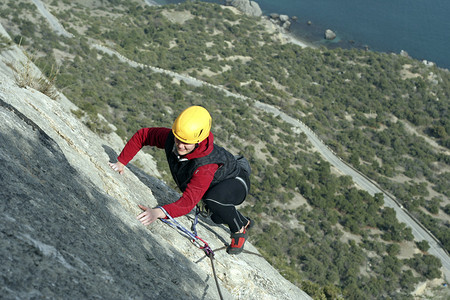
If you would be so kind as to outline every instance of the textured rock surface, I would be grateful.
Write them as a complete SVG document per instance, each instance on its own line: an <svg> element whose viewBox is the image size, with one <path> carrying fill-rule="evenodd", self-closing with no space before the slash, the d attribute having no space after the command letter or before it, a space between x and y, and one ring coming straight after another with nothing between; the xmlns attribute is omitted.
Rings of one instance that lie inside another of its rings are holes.
<svg viewBox="0 0 450 300"><path fill-rule="evenodd" d="M226 2L229 3L233 6L237 8L245 14L251 16L259 17L262 16L262 11L260 7L257 2L253 1L245 0L231 0Z"/></svg>
<svg viewBox="0 0 450 300"><path fill-rule="evenodd" d="M99 298L104 299L219 299L209 259L176 231L160 222L144 227L134 218L139 212L138 203L153 206L173 201L178 194L157 179L158 171L151 157L141 153L138 159L146 170L141 170L131 165L123 176L111 172L107 162L114 159L123 146L121 139L114 134L101 139L84 126L70 111L77 108L61 94L58 100L53 100L33 89L17 87L12 69L7 65L14 65L20 70L20 61L26 62L24 54L16 46L0 50L0 163L1 169L0 208L1 260L0 293L3 299L56 298L75 299ZM224 299L310 299L306 294L286 280L261 257L253 254L230 256L223 251L217 251L215 265ZM205 220L198 227L199 234L215 249L222 247L229 239L229 233L222 227ZM186 216L178 219L188 228L191 220ZM256 249L248 243L247 250L257 253ZM0 25L0 34L7 35Z"/></svg>

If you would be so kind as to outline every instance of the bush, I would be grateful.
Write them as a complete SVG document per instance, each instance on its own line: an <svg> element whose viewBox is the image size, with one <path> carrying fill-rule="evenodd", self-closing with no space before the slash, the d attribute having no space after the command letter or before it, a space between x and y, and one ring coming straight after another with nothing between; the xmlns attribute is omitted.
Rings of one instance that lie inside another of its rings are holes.
<svg viewBox="0 0 450 300"><path fill-rule="evenodd" d="M428 251L429 247L430 249L429 243L425 240L421 240L423 241L416 242L416 244L420 250L424 252Z"/></svg>
<svg viewBox="0 0 450 300"><path fill-rule="evenodd" d="M0 36L0 50L7 49L13 45L11 44L13 44L11 40L5 36L1 35Z"/></svg>

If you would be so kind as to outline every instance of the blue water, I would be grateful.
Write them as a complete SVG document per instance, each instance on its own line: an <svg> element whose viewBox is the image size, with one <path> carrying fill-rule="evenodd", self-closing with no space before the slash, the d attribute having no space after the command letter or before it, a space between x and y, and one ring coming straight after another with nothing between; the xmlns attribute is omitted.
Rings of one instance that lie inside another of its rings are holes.
<svg viewBox="0 0 450 300"><path fill-rule="evenodd" d="M444 0L256 0L265 15L272 13L284 14L298 17L298 21L291 26L291 32L300 38L317 45L324 45L331 48L338 47L346 48L355 47L362 48L367 46L374 51L399 53L402 49L412 57L421 60L427 60L436 63L438 67L450 69L450 0ZM325 29L331 29L337 34L337 38L331 42L323 39ZM205 2L213 2L223 4L224 0L205 0ZM172 3L185 1L161 0L157 2ZM311 21L312 25L307 25L307 21Z"/></svg>

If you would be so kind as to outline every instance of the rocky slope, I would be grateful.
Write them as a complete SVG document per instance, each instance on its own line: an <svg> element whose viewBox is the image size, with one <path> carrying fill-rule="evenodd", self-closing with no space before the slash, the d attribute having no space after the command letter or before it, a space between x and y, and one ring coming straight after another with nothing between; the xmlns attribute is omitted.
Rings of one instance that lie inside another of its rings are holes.
<svg viewBox="0 0 450 300"><path fill-rule="evenodd" d="M145 228L134 218L139 212L137 203L154 206L175 200L178 194L157 179L158 172L151 156L140 153L135 159L145 170L130 165L123 177L111 171L107 163L115 158L124 144L114 133L103 139L90 131L70 111L78 109L62 94L54 101L33 88L20 88L16 82L21 72L30 72L39 78L40 74L16 45L0 50L0 115L1 215L1 266L0 293L4 299L57 298L76 299L91 298L114 299L155 299L166 297L173 299L219 299L209 259L187 239L160 221ZM245 248L252 252L230 257L224 250L216 251L214 263L224 299L309 299L308 295L286 280L263 259L249 243ZM206 219L198 227L199 235L207 241L213 249L221 248L229 239L229 232L223 227L216 226ZM190 227L191 220L190 216L178 218L186 227ZM0 35L8 35L0 25Z"/></svg>

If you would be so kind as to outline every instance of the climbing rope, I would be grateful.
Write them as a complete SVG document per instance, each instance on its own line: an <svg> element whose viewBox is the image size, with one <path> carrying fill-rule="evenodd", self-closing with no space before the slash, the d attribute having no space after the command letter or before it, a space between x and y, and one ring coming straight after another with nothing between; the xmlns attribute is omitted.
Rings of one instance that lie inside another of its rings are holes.
<svg viewBox="0 0 450 300"><path fill-rule="evenodd" d="M159 219L163 222L174 228L179 230L183 235L191 239L194 245L195 245L200 249L204 251L206 256L210 258L212 268L214 277L220 298L222 300L223 298L216 273L214 263L214 251L210 247L207 242L206 242L197 235L196 226L198 222L198 217L199 211L198 207L196 210L195 219L192 226L192 231L190 231L181 225L180 223L170 216L164 208L160 206L158 206L166 215L170 220L164 219Z"/></svg>

